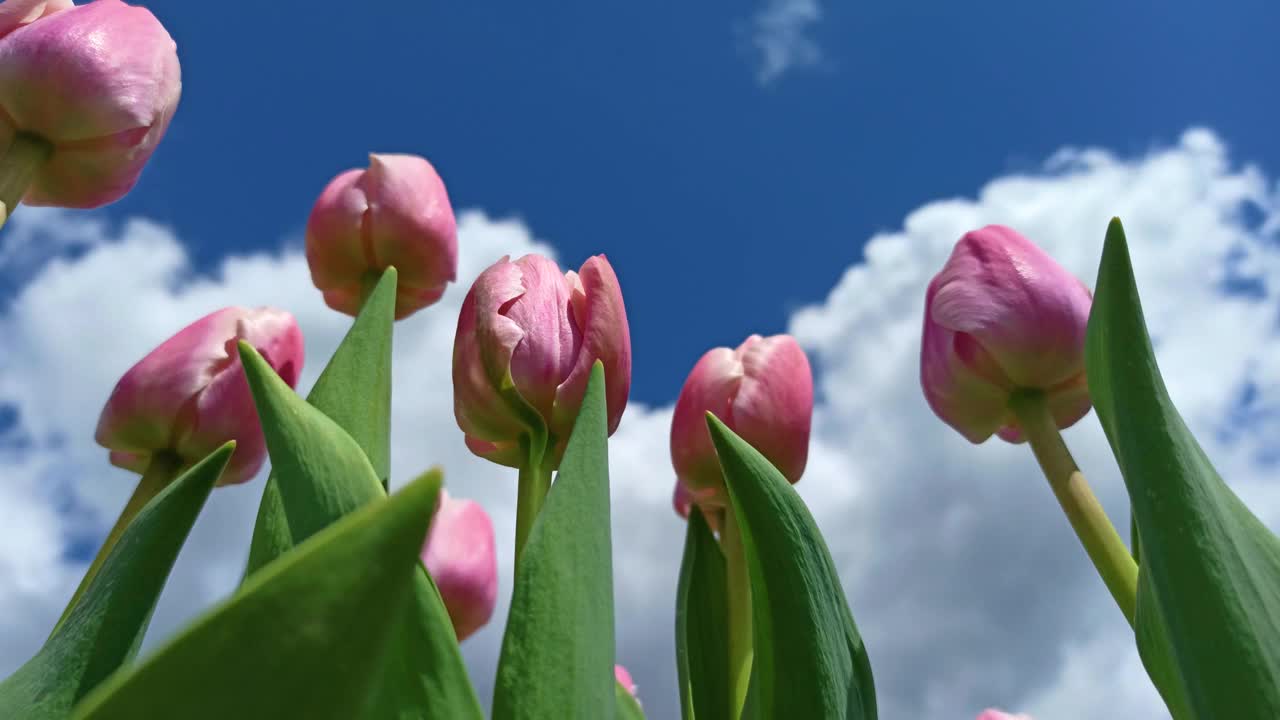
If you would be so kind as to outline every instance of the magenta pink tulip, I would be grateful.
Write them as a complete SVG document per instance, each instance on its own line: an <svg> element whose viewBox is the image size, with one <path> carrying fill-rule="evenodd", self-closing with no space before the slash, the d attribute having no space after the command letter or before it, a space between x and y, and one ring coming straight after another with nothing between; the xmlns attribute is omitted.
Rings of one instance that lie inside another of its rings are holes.
<svg viewBox="0 0 1280 720"><path fill-rule="evenodd" d="M168 339L134 366L119 381L102 411L96 433L97 442L110 450L109 461L118 466L143 474L157 453L172 453L185 465L198 461L229 440L237 440L237 447L218 484L237 484L251 479L262 466L267 451L248 382L241 366L236 342L242 339L251 344L291 387L296 385L304 361L303 338L292 314L271 308L248 309L232 306L205 316Z"/></svg>
<svg viewBox="0 0 1280 720"><path fill-rule="evenodd" d="M771 461L792 484L799 480L806 466L813 406L813 379L806 355L793 338L784 334L765 338L753 334L736 349L716 348L703 355L686 380L675 407L671 432L671 455L677 477L700 505L709 510L727 506L719 462L704 417L709 411Z"/></svg>
<svg viewBox="0 0 1280 720"><path fill-rule="evenodd" d="M73 7L72 0L6 0L0 3L0 38L12 31L55 13Z"/></svg>
<svg viewBox="0 0 1280 720"><path fill-rule="evenodd" d="M921 357L921 382L929 405L940 418L972 442L981 443L995 433L1012 442L1022 439L1018 424L1008 404L1013 391L1030 389L1044 391L1051 414L1059 428L1067 428L1086 414L1091 407L1084 368L1084 342L1092 295L1085 286L1034 244L1010 228L993 225L968 233L959 241L945 266L929 285L926 298Z"/></svg>
<svg viewBox="0 0 1280 720"><path fill-rule="evenodd" d="M360 310L365 285L389 266L395 266L398 273L396 316L398 320L436 302L457 273L457 235L455 219L443 180L427 160L414 155L372 154L368 169L351 169L337 176L322 192L311 213L306 232L306 253L313 281L331 308L353 316Z"/></svg>
<svg viewBox="0 0 1280 720"><path fill-rule="evenodd" d="M455 500L441 489L438 507L432 520L422 555L425 566L438 587L459 641L463 640L485 625L492 618L497 598L497 573L494 529L489 516L479 504L470 500Z"/></svg>
<svg viewBox="0 0 1280 720"><path fill-rule="evenodd" d="M1030 715L1020 714L1011 714L995 709L987 709L978 715L977 720L1033 720Z"/></svg>
<svg viewBox="0 0 1280 720"><path fill-rule="evenodd" d="M521 437L530 432L531 414L539 416L549 432L549 462L556 467L579 411L594 361L603 362L609 434L616 430L627 401L631 377L631 354L628 324L617 277L604 255L588 258L579 271L562 273L555 262L539 255L527 255L515 261L504 258L480 274L463 302L455 341L453 371L456 418L473 453L501 464L518 468L527 461L520 446Z"/></svg>
<svg viewBox="0 0 1280 720"><path fill-rule="evenodd" d="M632 678L629 672L624 666L617 664L615 667L615 678L617 682L621 686L638 701L637 687Z"/></svg>
<svg viewBox="0 0 1280 720"><path fill-rule="evenodd" d="M67 2L32 3L22 0L2 22L11 26L8 33L0 26L0 148L8 146L19 132L36 137L52 145L52 155L39 167L22 200L28 204L92 209L119 199L132 188L163 135L177 106L181 89L180 70L174 41L150 11L114 0L100 0L65 10Z"/></svg>

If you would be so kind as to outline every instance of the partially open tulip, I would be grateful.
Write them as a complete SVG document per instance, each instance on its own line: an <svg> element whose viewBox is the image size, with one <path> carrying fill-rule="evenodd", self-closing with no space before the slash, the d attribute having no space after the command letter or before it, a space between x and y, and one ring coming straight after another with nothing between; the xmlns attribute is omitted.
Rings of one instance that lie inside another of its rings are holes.
<svg viewBox="0 0 1280 720"><path fill-rule="evenodd" d="M436 584L452 621L458 640L463 640L485 625L493 614L497 596L497 572L494 528L488 514L474 501L453 499L442 489L438 506L432 520L422 556L425 565Z"/></svg>
<svg viewBox="0 0 1280 720"><path fill-rule="evenodd" d="M412 155L372 154L368 169L353 169L339 174L322 192L311 212L306 231L306 253L313 281L331 308L353 316L359 311L367 284L389 266L395 266L398 273L396 317L400 319L436 302L457 273L457 235L455 219L443 181L428 160Z"/></svg>
<svg viewBox="0 0 1280 720"><path fill-rule="evenodd" d="M582 402L594 361L603 361L609 433L616 430L627 401L631 377L631 354L629 332L621 291L614 271L603 255L588 259L578 272L561 272L555 262L538 255L527 255L515 261L504 258L480 274L463 302L455 341L453 371L456 418L473 453L499 463L518 468L527 461L519 443L539 416L549 432L548 459L557 466Z"/></svg>
<svg viewBox="0 0 1280 720"><path fill-rule="evenodd" d="M1020 714L1011 714L995 709L987 709L978 715L977 720L1033 720L1030 715Z"/></svg>
<svg viewBox="0 0 1280 720"><path fill-rule="evenodd" d="M1085 286L1033 243L1010 228L994 225L968 233L958 242L949 260L929 285L926 296L921 357L921 381L927 401L936 414L972 442L981 444L995 432L1008 441L1019 441L1022 435L1008 403L1015 390L1043 390L1049 409L1059 429L1068 427L1085 415L1091 407L1084 368L1084 342L1092 295Z"/></svg>
<svg viewBox="0 0 1280 720"><path fill-rule="evenodd" d="M686 380L675 407L671 432L671 455L677 477L698 503L708 509L726 506L723 478L704 415L709 411L771 461L792 484L799 480L806 465L813 406L813 379L808 359L796 341L786 334L766 338L753 334L736 349L716 348L703 355Z"/></svg>
<svg viewBox="0 0 1280 720"><path fill-rule="evenodd" d="M615 665L615 678L617 682L621 686L638 701L637 687L634 682L628 670L623 665Z"/></svg>
<svg viewBox="0 0 1280 720"><path fill-rule="evenodd" d="M0 3L0 37L42 18L73 7L72 0L6 0Z"/></svg>
<svg viewBox="0 0 1280 720"><path fill-rule="evenodd" d="M100 0L68 9L65 0L43 3L9 0L3 7L13 6L0 23L0 148L8 147L19 134L46 144L52 151L34 172L23 199L27 204L90 208L114 202L130 190L164 134L178 103L181 88L180 71L175 42L150 11L115 0ZM8 23L13 31L5 33L4 25Z"/></svg>
<svg viewBox="0 0 1280 720"><path fill-rule="evenodd" d="M96 431L96 442L110 450L109 459L115 465L143 474L157 453L168 453L185 465L197 462L229 440L237 440L237 447L219 482L222 486L250 480L263 464L267 450L251 393L240 362L236 341L243 339L254 347L291 387L296 385L304 360L303 337L292 315L277 309L231 307L209 314L175 334L132 367L116 385L102 412Z"/></svg>

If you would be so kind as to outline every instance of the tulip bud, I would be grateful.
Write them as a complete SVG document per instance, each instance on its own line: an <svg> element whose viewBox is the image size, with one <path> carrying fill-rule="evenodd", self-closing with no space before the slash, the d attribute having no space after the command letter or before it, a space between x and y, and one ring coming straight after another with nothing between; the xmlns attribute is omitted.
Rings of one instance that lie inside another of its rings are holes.
<svg viewBox="0 0 1280 720"><path fill-rule="evenodd" d="M688 489L693 499L708 510L728 506L719 461L706 424L705 413L710 412L772 462L792 484L799 480L806 464L813 405L813 380L807 357L796 341L786 334L764 338L753 334L736 349L716 348L703 355L686 380L675 407L671 433L671 454L678 481Z"/></svg>
<svg viewBox="0 0 1280 720"><path fill-rule="evenodd" d="M53 152L36 171L23 199L27 204L93 208L118 200L134 186L145 164L165 132L178 103L181 87L180 70L174 41L150 11L114 0L97 1L48 14L68 3L50 1L39 11L47 14L35 22L25 23L0 37L0 148L9 146L20 132L49 144ZM24 21L37 12L35 4L23 1Z"/></svg>
<svg viewBox="0 0 1280 720"><path fill-rule="evenodd" d="M921 357L921 381L927 401L936 414L972 442L981 443L995 433L1014 443L1022 438L1016 419L1007 404L1016 390L1041 390L1058 428L1067 428L1086 414L1091 406L1084 368L1084 343L1092 296L1086 287L1034 244L1010 228L993 225L968 233L958 242L948 262L929 285L926 298Z"/></svg>
<svg viewBox="0 0 1280 720"><path fill-rule="evenodd" d="M6 0L0 3L0 38L16 29L32 23L42 18L73 7L72 0Z"/></svg>
<svg viewBox="0 0 1280 720"><path fill-rule="evenodd" d="M479 504L470 500L454 500L442 488L439 500L422 553L423 562L437 586L453 624L458 641L463 640L485 625L493 614L497 596L497 574L494 530L489 516Z"/></svg>
<svg viewBox="0 0 1280 720"><path fill-rule="evenodd" d="M1033 720L1030 715L1020 714L1011 714L995 709L986 709L975 720Z"/></svg>
<svg viewBox="0 0 1280 720"><path fill-rule="evenodd" d="M236 342L242 339L251 344L291 387L296 385L303 363L303 338L292 314L271 308L246 309L232 306L203 317L172 336L131 368L118 382L100 416L95 440L110 450L109 459L114 465L143 474L156 453L172 453L185 465L197 462L229 440L237 440L236 449L220 480L222 486L251 480L265 460L266 447L252 395L240 361Z"/></svg>
<svg viewBox="0 0 1280 720"><path fill-rule="evenodd" d="M547 461L557 467L579 410L594 361L603 362L609 434L616 430L628 398L631 375L631 356L629 332L621 291L614 271L603 254L588 259L578 272L561 273L556 263L539 255L527 255L515 261L504 258L480 274L463 302L455 341L453 371L456 418L473 453L501 464L519 468L527 461L519 441L541 419L549 434Z"/></svg>
<svg viewBox="0 0 1280 720"><path fill-rule="evenodd" d="M329 307L352 316L359 311L367 278L395 265L398 273L396 319L403 318L438 301L449 282L456 278L457 256L456 223L444 183L428 160L413 155L371 154L368 170L349 170L335 177L320 195L311 213L306 230L306 254L314 285L321 290Z"/></svg>
<svg viewBox="0 0 1280 720"><path fill-rule="evenodd" d="M621 686L638 701L637 687L634 682L629 672L624 666L615 664L615 678L617 682Z"/></svg>

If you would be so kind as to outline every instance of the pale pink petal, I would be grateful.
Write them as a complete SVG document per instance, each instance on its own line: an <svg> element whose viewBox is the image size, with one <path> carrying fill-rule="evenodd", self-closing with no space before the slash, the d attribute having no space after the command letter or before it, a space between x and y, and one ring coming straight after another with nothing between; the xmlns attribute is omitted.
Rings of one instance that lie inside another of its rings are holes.
<svg viewBox="0 0 1280 720"><path fill-rule="evenodd" d="M455 500L442 490L437 510L433 518L422 556L425 566L435 582L451 618L457 637L461 641L485 625L492 617L497 597L497 573L495 538L492 523L488 515L480 505L470 500Z"/></svg>
<svg viewBox="0 0 1280 720"><path fill-rule="evenodd" d="M670 446L674 469L681 482L708 507L724 507L727 502L723 489L723 480L718 459L707 426L706 414L710 412L732 428L732 404L745 375L740 356L734 351L724 347L713 349L704 354L695 365L678 396L673 415Z"/></svg>
<svg viewBox="0 0 1280 720"><path fill-rule="evenodd" d="M478 447L490 447L494 444L515 444L527 429L502 390L511 384L510 364L513 351L523 337L525 331L498 311L524 292L521 267L503 258L480 274L464 300L455 337L453 372L455 418L470 442L481 443Z"/></svg>
<svg viewBox="0 0 1280 720"><path fill-rule="evenodd" d="M86 208L101 206L118 199L130 190L165 132L178 103L181 90L180 69L173 39L149 11L114 0L98 0L53 14L11 32L0 39L0 145L7 145L16 131L30 132L53 144L54 154L38 173L23 200L28 204Z"/></svg>
<svg viewBox="0 0 1280 720"><path fill-rule="evenodd" d="M612 267L604 254L587 259L578 273L569 272L566 276L573 290L571 308L575 326L581 327L581 346L574 363L556 392L553 424L559 436L565 436L570 430L580 408L592 367L597 360L601 361L604 371L609 434L616 431L627 404L631 380L631 348L628 323L620 285Z"/></svg>
<svg viewBox="0 0 1280 720"><path fill-rule="evenodd" d="M73 4L71 0L6 0L0 3L0 38L20 27L29 24L49 15L71 8Z"/></svg>
<svg viewBox="0 0 1280 720"><path fill-rule="evenodd" d="M515 262L521 269L522 294L501 310L501 314L523 331L521 339L514 349L510 363L511 376L520 395L545 418L550 418L558 386L569 375L581 344L581 332L569 318L570 286L554 261L538 255L528 255Z"/></svg>
<svg viewBox="0 0 1280 720"><path fill-rule="evenodd" d="M628 670L620 664L615 664L615 676L616 682L624 688L630 695L638 700L637 687L632 678Z"/></svg>
<svg viewBox="0 0 1280 720"><path fill-rule="evenodd" d="M813 379L807 357L794 338L785 334L766 338L752 336L737 351L744 369L744 378L733 401L732 428L774 464L791 483L797 482L803 473L807 460L813 408Z"/></svg>
<svg viewBox="0 0 1280 720"><path fill-rule="evenodd" d="M443 180L426 159L412 155L370 155L370 165L363 181L370 208L365 231L366 249L373 268L379 270L394 264L398 272L397 319L402 318L438 300L449 283L456 279L457 251L456 222Z"/></svg>

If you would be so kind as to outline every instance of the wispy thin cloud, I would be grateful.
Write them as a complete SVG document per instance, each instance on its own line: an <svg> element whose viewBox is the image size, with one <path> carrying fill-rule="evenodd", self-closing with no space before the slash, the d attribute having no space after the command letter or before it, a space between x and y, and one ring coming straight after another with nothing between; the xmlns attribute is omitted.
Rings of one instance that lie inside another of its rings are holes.
<svg viewBox="0 0 1280 720"><path fill-rule="evenodd" d="M817 65L822 59L822 49L811 36L812 27L822 19L822 9L818 0L765 0L762 7L754 14L745 30L750 48L758 63L757 78L762 85L770 85L792 69Z"/></svg>

